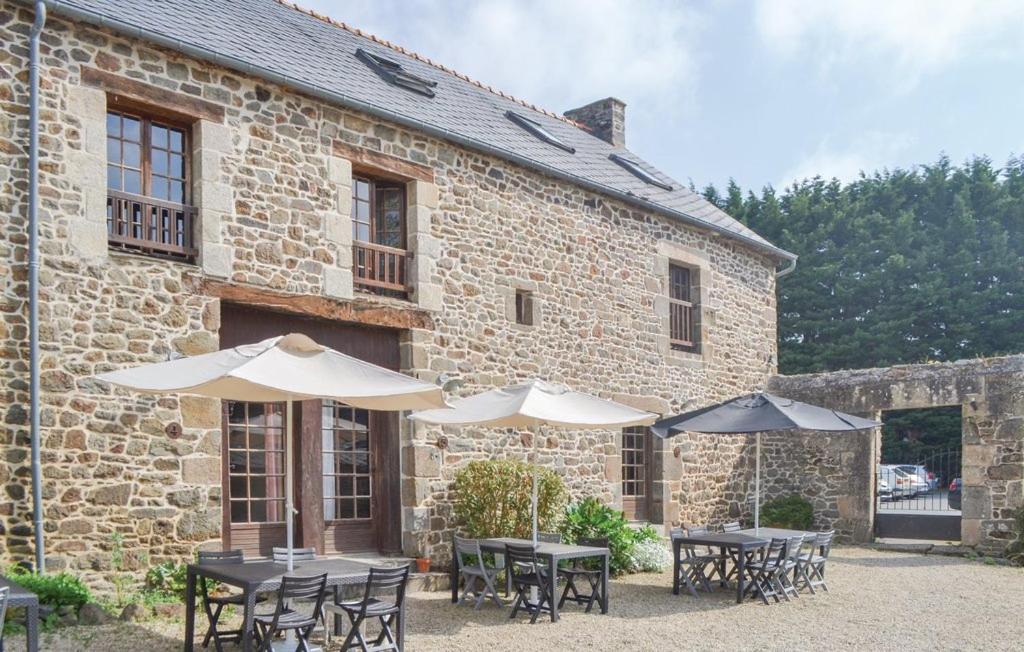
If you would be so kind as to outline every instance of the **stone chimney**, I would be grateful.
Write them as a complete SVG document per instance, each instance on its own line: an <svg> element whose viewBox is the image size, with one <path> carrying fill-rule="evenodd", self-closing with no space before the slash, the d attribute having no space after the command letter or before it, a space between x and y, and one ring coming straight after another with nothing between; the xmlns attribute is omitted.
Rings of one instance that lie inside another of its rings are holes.
<svg viewBox="0 0 1024 652"><path fill-rule="evenodd" d="M567 111L563 114L568 118L584 125L590 130L593 135L617 147L625 147L625 103L613 97L609 97L591 103L581 107Z"/></svg>

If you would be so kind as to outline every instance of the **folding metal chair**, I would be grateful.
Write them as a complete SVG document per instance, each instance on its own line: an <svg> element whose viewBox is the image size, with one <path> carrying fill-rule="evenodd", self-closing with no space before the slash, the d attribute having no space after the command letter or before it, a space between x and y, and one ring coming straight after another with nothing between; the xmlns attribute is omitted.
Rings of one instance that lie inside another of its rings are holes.
<svg viewBox="0 0 1024 652"><path fill-rule="evenodd" d="M316 549L312 547L306 548L294 548L292 551L292 558L294 562L311 561L316 559ZM288 558L288 549L285 547L272 547L272 555L273 561L280 563L286 563Z"/></svg>
<svg viewBox="0 0 1024 652"><path fill-rule="evenodd" d="M506 545L506 558L515 594L515 599L510 617L515 619L520 608L524 608L531 616L531 624L536 623L538 616L544 611L550 611L554 598L554 593L557 576L549 577L545 569L539 562L533 546L524 546ZM538 598L536 603L530 602L529 595L532 588L537 590Z"/></svg>
<svg viewBox="0 0 1024 652"><path fill-rule="evenodd" d="M799 561L805 538L803 535L788 538L787 542L786 553L782 561L782 571L777 574L778 588L783 598L788 602L790 597L799 597L799 592L795 585L794 580L798 572Z"/></svg>
<svg viewBox="0 0 1024 652"><path fill-rule="evenodd" d="M824 591L829 592L824 578L825 572L825 565L828 559L835 531L813 534L813 546L810 552L801 554L799 558L794 583L798 588L808 588L812 594L815 594L815 587L821 587Z"/></svg>
<svg viewBox="0 0 1024 652"><path fill-rule="evenodd" d="M768 598L772 598L776 603L780 602L781 590L778 574L784 572L784 561L787 550L788 538L772 538L763 558L759 560L748 563L746 567L751 574L750 590L752 594L761 598L765 605L770 604Z"/></svg>
<svg viewBox="0 0 1024 652"><path fill-rule="evenodd" d="M693 597L698 597L696 583L697 581L706 592L712 591L709 578L705 571L708 564L716 564L718 560L718 555L697 553L696 546L689 544L681 544L679 566L676 570L678 574L678 582L682 582ZM698 536L707 534L707 528L691 528L685 531L686 536ZM671 533L673 539L684 536L684 530L676 528Z"/></svg>
<svg viewBox="0 0 1024 652"><path fill-rule="evenodd" d="M257 614L253 621L259 652L270 652L273 648L273 640L279 633L291 630L295 632L299 650L310 652L309 638L320 619L326 591L327 573L313 577L284 576L278 593L275 612L267 614ZM307 611L300 611L290 605L302 603L309 607Z"/></svg>
<svg viewBox="0 0 1024 652"><path fill-rule="evenodd" d="M226 606L231 605L240 607L244 606L244 598L243 594L219 595L212 595L206 577L199 577L199 586L203 607L208 619L209 625L202 643L203 648L208 647L210 640L213 640L217 652L222 652L222 643L226 642L239 643L243 633L241 628L232 630L218 630L218 624L223 610ZM243 552L239 550L227 551L198 551L197 560L200 566L216 564L240 564L244 562ZM265 602L266 598L258 595L257 602Z"/></svg>
<svg viewBox="0 0 1024 652"><path fill-rule="evenodd" d="M404 600L410 569L410 565L397 568L371 568L362 600L336 603L327 607L328 611L345 613L351 622L349 632L339 650L345 651L357 647L364 652L381 652L387 650L399 651L404 643L397 640L395 632L396 621L404 616ZM368 644L361 629L368 619L378 619L380 626L380 633L372 644Z"/></svg>
<svg viewBox="0 0 1024 652"><path fill-rule="evenodd" d="M479 541L455 537L454 543L456 550L459 575L464 579L464 588L459 601L464 602L471 592L476 599L474 609L479 609L485 600L489 597L499 608L505 605L498 596L495 584L497 576L503 569L486 565L480 546Z"/></svg>
<svg viewBox="0 0 1024 652"><path fill-rule="evenodd" d="M601 588L603 576L603 568L594 569L586 567L586 559L576 559L571 567L559 569L559 576L566 580L566 584L562 592L558 605L560 610L567 600L586 606L585 612L590 613L595 601L602 601ZM608 548L608 538L581 538L576 543L581 546ZM589 592L581 593L575 582L583 579L587 580L589 587Z"/></svg>

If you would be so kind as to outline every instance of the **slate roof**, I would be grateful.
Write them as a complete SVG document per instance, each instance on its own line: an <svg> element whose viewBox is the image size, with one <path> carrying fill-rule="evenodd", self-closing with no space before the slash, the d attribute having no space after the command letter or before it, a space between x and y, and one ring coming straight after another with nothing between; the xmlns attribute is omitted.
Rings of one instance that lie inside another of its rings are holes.
<svg viewBox="0 0 1024 652"><path fill-rule="evenodd" d="M780 258L794 258L710 203L627 150L616 148L576 126L572 121L512 98L426 59L349 27L275 0L49 0L50 10L189 53L222 65L348 105L511 160L662 213L721 232ZM389 58L416 75L437 83L433 99L387 83L354 55L358 48ZM509 110L523 114L575 149L572 154L537 138L504 116ZM615 151L639 163L645 170L673 187L671 191L647 184L607 157Z"/></svg>

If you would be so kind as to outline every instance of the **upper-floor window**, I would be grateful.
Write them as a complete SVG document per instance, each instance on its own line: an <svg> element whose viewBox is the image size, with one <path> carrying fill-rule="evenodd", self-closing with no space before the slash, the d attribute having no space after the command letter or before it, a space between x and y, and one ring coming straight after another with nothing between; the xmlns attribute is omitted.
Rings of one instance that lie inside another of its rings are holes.
<svg viewBox="0 0 1024 652"><path fill-rule="evenodd" d="M125 249L189 259L194 255L192 228L195 218L190 202L188 127L135 113L110 110L107 114L107 212L108 234L111 245Z"/></svg>
<svg viewBox="0 0 1024 652"><path fill-rule="evenodd" d="M534 315L533 294L525 290L515 290L515 320L517 324L529 326L534 325Z"/></svg>
<svg viewBox="0 0 1024 652"><path fill-rule="evenodd" d="M697 299L696 282L699 272L695 269L671 263L669 270L669 304L670 338L671 347L676 350L696 352L699 346L699 307Z"/></svg>
<svg viewBox="0 0 1024 652"><path fill-rule="evenodd" d="M352 219L354 250L354 282L363 288L379 292L404 294L407 290L406 213L405 184L359 176L353 176Z"/></svg>

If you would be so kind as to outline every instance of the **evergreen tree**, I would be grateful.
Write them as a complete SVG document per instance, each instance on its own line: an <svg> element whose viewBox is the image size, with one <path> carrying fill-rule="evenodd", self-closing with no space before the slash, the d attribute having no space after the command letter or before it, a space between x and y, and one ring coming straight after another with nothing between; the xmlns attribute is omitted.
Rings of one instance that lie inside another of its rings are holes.
<svg viewBox="0 0 1024 652"><path fill-rule="evenodd" d="M956 167L946 159L914 169L877 172L847 184L818 178L797 183L779 193L767 186L758 195L730 182L724 194L709 186L702 191L707 198L779 246L801 256L795 272L779 280L780 372L797 373L998 355L1024 351L1024 160L1021 156L997 170L988 159L978 158Z"/></svg>

